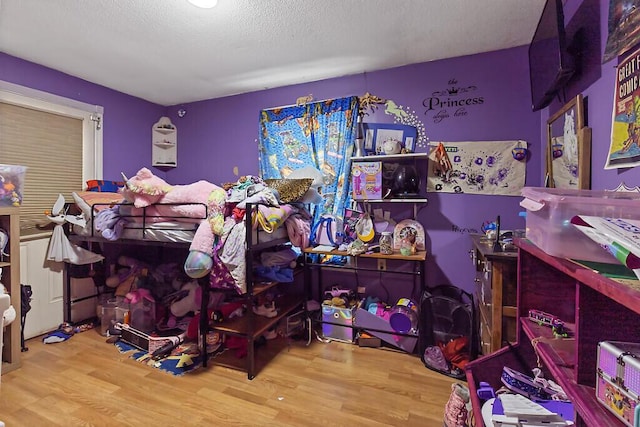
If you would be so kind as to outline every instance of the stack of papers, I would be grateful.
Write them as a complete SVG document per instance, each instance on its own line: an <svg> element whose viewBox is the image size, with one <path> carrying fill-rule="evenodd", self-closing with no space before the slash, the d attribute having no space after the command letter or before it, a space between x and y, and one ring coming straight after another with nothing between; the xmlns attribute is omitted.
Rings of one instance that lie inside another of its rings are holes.
<svg viewBox="0 0 640 427"><path fill-rule="evenodd" d="M636 277L640 279L640 221L636 220L616 218L599 217L583 215L576 215L571 219L571 223L588 237L597 243L610 253L621 263L628 268L633 271Z"/></svg>

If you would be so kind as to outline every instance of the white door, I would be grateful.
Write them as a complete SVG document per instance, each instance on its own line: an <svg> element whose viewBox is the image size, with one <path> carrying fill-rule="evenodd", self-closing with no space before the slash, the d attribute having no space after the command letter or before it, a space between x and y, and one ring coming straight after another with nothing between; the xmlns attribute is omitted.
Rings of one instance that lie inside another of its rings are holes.
<svg viewBox="0 0 640 427"><path fill-rule="evenodd" d="M46 261L49 238L45 237L21 241L20 250L20 278L21 284L31 285L33 293L31 303L31 309L26 315L24 331L25 339L31 338L45 333L57 328L63 320L63 263Z"/></svg>

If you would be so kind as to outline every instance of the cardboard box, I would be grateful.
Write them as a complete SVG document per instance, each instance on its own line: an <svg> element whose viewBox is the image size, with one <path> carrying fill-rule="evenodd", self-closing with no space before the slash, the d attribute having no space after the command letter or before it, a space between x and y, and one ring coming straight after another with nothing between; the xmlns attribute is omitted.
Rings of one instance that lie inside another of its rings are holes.
<svg viewBox="0 0 640 427"><path fill-rule="evenodd" d="M177 346L183 339L183 335L158 336L152 336L145 333L134 328L129 325L119 323L116 325L121 331L121 339L138 348L152 354L157 350L167 345Z"/></svg>
<svg viewBox="0 0 640 427"><path fill-rule="evenodd" d="M584 215L631 219L640 219L640 193L588 190L576 190L549 188L526 187L521 190L524 198L519 204L527 209L526 220L526 237L550 255L588 261L610 263L617 263L616 259L600 246L585 235L570 222L572 217L579 214Z"/></svg>
<svg viewBox="0 0 640 427"><path fill-rule="evenodd" d="M413 353L419 336L407 336L397 335L387 320L374 314L369 312L362 307L364 300L359 303L354 315L354 320L353 324L357 327L365 330L369 334L379 338L384 341L409 353ZM391 332L386 334L386 331Z"/></svg>
<svg viewBox="0 0 640 427"><path fill-rule="evenodd" d="M343 308L322 304L322 331L324 338L340 341L352 343L354 339L353 318L353 308Z"/></svg>
<svg viewBox="0 0 640 427"><path fill-rule="evenodd" d="M355 200L378 200L382 199L382 162L378 161L368 162L361 162L353 162L351 171L353 198Z"/></svg>

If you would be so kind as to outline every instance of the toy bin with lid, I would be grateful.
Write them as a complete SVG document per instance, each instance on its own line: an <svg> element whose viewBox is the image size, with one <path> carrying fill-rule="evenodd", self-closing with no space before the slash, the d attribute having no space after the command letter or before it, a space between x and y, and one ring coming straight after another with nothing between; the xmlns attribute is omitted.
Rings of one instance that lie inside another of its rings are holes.
<svg viewBox="0 0 640 427"><path fill-rule="evenodd" d="M614 257L571 224L571 218L576 215L584 215L615 218L640 219L640 193L599 190L577 190L550 188L524 187L522 191L523 199L519 204L527 209L526 220L526 237L550 255L555 256L596 262L613 263L619 263Z"/></svg>
<svg viewBox="0 0 640 427"><path fill-rule="evenodd" d="M325 304L322 304L322 332L324 338L334 340L346 342L353 342L354 337L353 324L353 308L338 307Z"/></svg>

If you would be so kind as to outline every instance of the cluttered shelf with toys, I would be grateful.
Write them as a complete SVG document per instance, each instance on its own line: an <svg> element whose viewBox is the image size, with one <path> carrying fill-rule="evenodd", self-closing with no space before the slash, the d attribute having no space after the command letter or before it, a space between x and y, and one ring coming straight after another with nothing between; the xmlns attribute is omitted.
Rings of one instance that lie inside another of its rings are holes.
<svg viewBox="0 0 640 427"><path fill-rule="evenodd" d="M519 247L518 270L518 322L517 343L469 363L466 370L474 413L477 425L483 425L482 408L488 397L477 391L488 386L496 391L503 386L521 392L508 377L507 372L520 372L519 378L525 382L531 380L535 390L543 389L540 385L554 382L573 406L576 425L623 425L632 425L634 400L626 397L622 389L605 391L624 380L616 376L615 369L610 382L606 381L602 359L603 346L609 342L640 342L640 332L637 327L640 317L640 290L564 258L551 256L527 239L517 239L515 244ZM542 377L531 374L538 367ZM628 391L636 387L631 383L626 384ZM614 394L618 395L618 399L610 400Z"/></svg>

